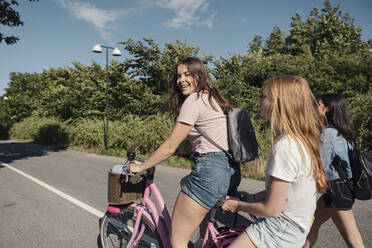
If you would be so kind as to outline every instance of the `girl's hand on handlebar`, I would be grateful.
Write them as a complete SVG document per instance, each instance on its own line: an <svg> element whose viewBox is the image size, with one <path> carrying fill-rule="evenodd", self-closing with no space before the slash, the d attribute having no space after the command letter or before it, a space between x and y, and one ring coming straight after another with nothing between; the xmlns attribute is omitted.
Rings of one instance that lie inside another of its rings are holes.
<svg viewBox="0 0 372 248"><path fill-rule="evenodd" d="M227 197L226 201L223 203L222 207L221 207L223 211L231 212L235 212L239 211L238 209L240 200L237 198L231 197Z"/></svg>
<svg viewBox="0 0 372 248"><path fill-rule="evenodd" d="M143 164L131 163L129 166L129 170L131 175L140 173L144 171L145 169L143 168Z"/></svg>

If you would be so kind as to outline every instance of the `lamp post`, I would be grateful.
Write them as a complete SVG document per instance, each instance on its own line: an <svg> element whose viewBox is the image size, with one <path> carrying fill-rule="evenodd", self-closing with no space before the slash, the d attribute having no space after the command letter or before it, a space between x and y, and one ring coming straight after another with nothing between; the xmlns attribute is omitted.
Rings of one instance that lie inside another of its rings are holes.
<svg viewBox="0 0 372 248"><path fill-rule="evenodd" d="M106 122L104 122L104 142L105 150L109 149L108 148L108 108L109 104L108 97L108 83L109 79L108 70L108 56L109 58L108 51L109 49L113 50L112 55L115 56L121 56L121 53L119 49L117 48L116 48L98 44L93 47L92 51L96 53L102 53L102 48L105 48L106 50L106 85L105 89L106 93L106 101L105 114Z"/></svg>
<svg viewBox="0 0 372 248"><path fill-rule="evenodd" d="M3 127L4 120L3 122L4 116L4 101L8 100L8 97L7 96L3 96L2 98L1 96L1 105L0 103L1 107L0 126L0 136L1 138L3 134L3 130L5 130L4 125Z"/></svg>

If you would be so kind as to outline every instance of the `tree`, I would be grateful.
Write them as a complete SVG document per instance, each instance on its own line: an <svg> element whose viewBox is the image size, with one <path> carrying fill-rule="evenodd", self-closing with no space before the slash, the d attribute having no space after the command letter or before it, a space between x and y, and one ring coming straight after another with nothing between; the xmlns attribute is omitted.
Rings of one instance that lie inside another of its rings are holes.
<svg viewBox="0 0 372 248"><path fill-rule="evenodd" d="M3 25L11 27L23 26L24 24L22 20L21 22L20 16L18 11L14 10L14 7L19 5L18 1L14 0L0 0L0 21L1 25ZM4 40L6 43L8 45L16 43L19 39L18 37L14 36L7 36L1 33L0 34L0 43ZM30 2L35 1L39 1L37 0L29 0Z"/></svg>
<svg viewBox="0 0 372 248"><path fill-rule="evenodd" d="M285 37L285 33L281 31L281 30L276 24L273 30L270 34L268 39L266 41L264 52L265 55L270 55L278 53L284 53L285 45L284 41Z"/></svg>
<svg viewBox="0 0 372 248"><path fill-rule="evenodd" d="M329 0L324 0L324 7L320 10L314 7L307 19L304 23L300 14L298 13L293 17L291 17L292 21L289 35L286 39L286 46L291 54L296 55L305 52L309 47L313 55L318 56L322 56L329 53L343 55L361 52L367 52L371 47L371 40L367 41L364 41L361 33L363 29L355 26L353 17L352 19L348 13L343 15L342 11L340 9L340 5L332 6Z"/></svg>
<svg viewBox="0 0 372 248"><path fill-rule="evenodd" d="M263 49L263 39L262 35L256 34L255 34L253 39L251 43L249 45L249 50L253 52L258 52Z"/></svg>
<svg viewBox="0 0 372 248"><path fill-rule="evenodd" d="M6 110L7 114L6 119L8 119L9 126L21 120L30 116L33 112L38 104L38 100L40 97L40 90L42 87L41 81L41 76L37 73L16 73L12 72L10 75L10 79L9 86L6 90L7 101Z"/></svg>

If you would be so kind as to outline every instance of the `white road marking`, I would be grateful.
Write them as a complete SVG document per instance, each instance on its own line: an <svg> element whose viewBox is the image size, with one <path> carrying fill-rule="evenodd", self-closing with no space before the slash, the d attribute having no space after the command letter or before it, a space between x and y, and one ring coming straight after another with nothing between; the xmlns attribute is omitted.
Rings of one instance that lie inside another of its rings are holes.
<svg viewBox="0 0 372 248"><path fill-rule="evenodd" d="M99 211L92 207L86 204L67 194L33 177L13 167L8 164L2 163L0 163L0 164L5 166L10 169L27 178L36 183L49 190L63 198L82 208L87 211L100 218L104 216L104 212Z"/></svg>

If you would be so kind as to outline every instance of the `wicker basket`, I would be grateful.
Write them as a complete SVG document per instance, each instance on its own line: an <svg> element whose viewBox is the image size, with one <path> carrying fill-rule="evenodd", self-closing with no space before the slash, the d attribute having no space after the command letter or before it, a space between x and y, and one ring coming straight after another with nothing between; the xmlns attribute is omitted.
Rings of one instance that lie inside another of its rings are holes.
<svg viewBox="0 0 372 248"><path fill-rule="evenodd" d="M118 173L113 173L111 169L108 173L108 203L112 205L120 205L130 203L142 198L146 185L146 181L144 178L135 176L129 176L128 182L125 182L125 176Z"/></svg>

